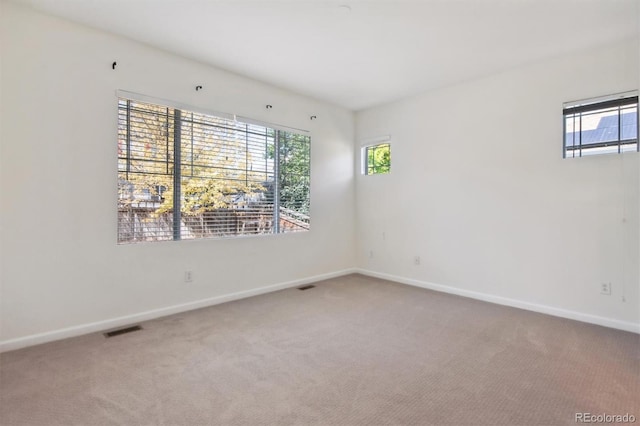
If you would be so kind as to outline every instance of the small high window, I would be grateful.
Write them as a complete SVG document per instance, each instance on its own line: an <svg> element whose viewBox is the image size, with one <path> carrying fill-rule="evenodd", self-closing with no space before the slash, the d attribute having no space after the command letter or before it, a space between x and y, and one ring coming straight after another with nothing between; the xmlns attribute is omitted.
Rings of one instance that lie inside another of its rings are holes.
<svg viewBox="0 0 640 426"><path fill-rule="evenodd" d="M565 104L563 109L564 121L564 147L563 154L565 158L608 153L621 153L627 151L638 151L638 97L637 92L633 92L601 98L592 99Z"/></svg>
<svg viewBox="0 0 640 426"><path fill-rule="evenodd" d="M390 143L379 143L381 144L372 145L363 147L363 174L367 175L380 174L385 174L390 172L391 160L390 147Z"/></svg>

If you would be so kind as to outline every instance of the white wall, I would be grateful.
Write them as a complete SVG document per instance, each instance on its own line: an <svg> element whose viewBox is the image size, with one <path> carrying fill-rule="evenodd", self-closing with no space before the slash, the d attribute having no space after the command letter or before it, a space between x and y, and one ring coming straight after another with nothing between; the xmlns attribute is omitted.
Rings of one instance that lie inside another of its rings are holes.
<svg viewBox="0 0 640 426"><path fill-rule="evenodd" d="M117 318L312 277L339 272L354 266L354 115L350 111L243 78L118 37L44 15L10 3L2 2L1 131L0 167L1 191L1 319L0 340L6 349L83 332L128 320ZM179 102L214 111L233 113L269 122L312 130L312 231L308 233L227 240L209 240L122 245L116 245L116 224L117 176L116 172L117 88ZM194 283L182 283L185 269L193 270ZM194 89L197 84L205 87L198 93ZM115 60L118 64L115 72L110 66Z"/></svg>
<svg viewBox="0 0 640 426"><path fill-rule="evenodd" d="M441 285L446 290L553 313L640 331L640 312L638 259L639 211L639 161L637 153L562 160L562 103L569 101L639 88L638 45L637 39L511 70L356 114L357 140L388 134L392 136L392 174L377 176L357 176L358 266L374 274L396 278L419 285ZM612 282L612 296L599 295L600 282ZM421 266L412 264L415 255L421 256Z"/></svg>
<svg viewBox="0 0 640 426"><path fill-rule="evenodd" d="M366 271L413 283L443 285L445 290L555 309L554 313L573 312L588 318L611 320L611 325L637 327L640 322L639 204L640 156L632 154L561 160L562 102L637 88L640 77L638 40L520 68L356 114L357 140L392 134L393 173L385 176L354 177L354 113L200 64L118 37L47 16L1 0L0 103L0 351L209 303L279 285L348 270L356 264ZM117 246L116 241L116 89L121 89L312 131L312 229L311 233L230 240L208 240ZM611 281L614 293L609 297L599 295L599 283ZM182 282L184 269L193 270L195 281L189 285ZM412 264L415 255L421 256L421 266Z"/></svg>

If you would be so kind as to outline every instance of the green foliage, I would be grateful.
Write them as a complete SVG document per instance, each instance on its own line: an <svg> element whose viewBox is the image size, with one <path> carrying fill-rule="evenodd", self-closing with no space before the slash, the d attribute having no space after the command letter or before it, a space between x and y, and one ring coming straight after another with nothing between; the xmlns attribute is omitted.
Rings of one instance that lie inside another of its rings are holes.
<svg viewBox="0 0 640 426"><path fill-rule="evenodd" d="M303 135L285 132L281 132L280 145L280 196L281 206L291 209L303 214L309 214L310 206L310 138Z"/></svg>
<svg viewBox="0 0 640 426"><path fill-rule="evenodd" d="M390 144L378 144L380 145L371 146L366 148L367 164L366 162L367 174L382 174L389 173L391 165Z"/></svg>
<svg viewBox="0 0 640 426"><path fill-rule="evenodd" d="M239 194L251 195L260 191L264 191L264 186L253 183L248 184L235 181L226 181L214 179L191 179L183 185L183 193L184 199L181 210L183 214L195 216L207 211L226 208L239 204L233 202L233 196Z"/></svg>
<svg viewBox="0 0 640 426"><path fill-rule="evenodd" d="M280 179L279 183L280 191L280 206L296 211L302 214L308 215L310 210L310 137L304 135L281 131L273 131L273 137L279 137L279 154L278 159L279 163ZM269 159L276 160L275 149L275 145L269 145L267 148L267 155ZM269 189L268 199L273 200L273 188Z"/></svg>

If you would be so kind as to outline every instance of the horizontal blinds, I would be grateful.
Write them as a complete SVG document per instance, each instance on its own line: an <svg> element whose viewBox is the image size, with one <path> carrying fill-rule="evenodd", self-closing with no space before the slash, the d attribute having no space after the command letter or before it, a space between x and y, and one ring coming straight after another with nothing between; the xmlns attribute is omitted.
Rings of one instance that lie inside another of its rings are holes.
<svg viewBox="0 0 640 426"><path fill-rule="evenodd" d="M269 194L270 183L274 178L274 160L269 158L269 149L273 153L274 139L274 132L262 126L251 125L224 118L184 111L182 115L181 132L181 148L182 204L183 220L189 224L189 228L198 232L187 233L182 238L196 238L201 235L209 237L253 233L269 233L273 231L273 196Z"/></svg>
<svg viewBox="0 0 640 426"><path fill-rule="evenodd" d="M250 124L255 124L277 130L299 134L309 134L309 130L300 128L266 122L239 115L222 112L213 111L206 109L197 107L172 100L163 99L129 91L121 90L116 90L116 96L120 99L127 99L147 104L159 105L163 105L173 109L177 109L183 111L190 111L209 116L224 118Z"/></svg>
<svg viewBox="0 0 640 426"><path fill-rule="evenodd" d="M595 109L605 109L619 107L636 104L638 103L638 96L629 97L618 99L614 99L596 103L575 105L576 106L565 106L563 109L563 114L565 115L574 114L591 111Z"/></svg>
<svg viewBox="0 0 640 426"><path fill-rule="evenodd" d="M258 124L246 123L226 117L211 115L121 98L118 109L119 124L118 160L119 195L118 200L118 242L129 242L233 236L307 230L309 225L310 136L278 130ZM179 182L179 191L174 191L174 182ZM174 201L174 194L179 194L179 199ZM174 158L179 158L179 164L174 163Z"/></svg>
<svg viewBox="0 0 640 426"><path fill-rule="evenodd" d="M173 139L175 127L172 109L162 106L143 103L125 99L119 99L118 107L118 242L153 241L173 240L172 212L173 208Z"/></svg>

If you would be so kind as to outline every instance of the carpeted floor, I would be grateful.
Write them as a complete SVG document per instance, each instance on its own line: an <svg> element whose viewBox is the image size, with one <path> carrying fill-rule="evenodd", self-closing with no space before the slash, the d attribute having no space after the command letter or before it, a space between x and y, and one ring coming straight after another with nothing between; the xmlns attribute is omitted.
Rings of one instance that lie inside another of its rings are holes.
<svg viewBox="0 0 640 426"><path fill-rule="evenodd" d="M353 275L317 283L317 287L306 291L291 289L142 323L144 330L107 339L98 333L2 354L0 358L0 424L5 425L380 425L552 425L575 424L575 413L608 414L633 414L640 423L640 339L638 335L383 281L358 275Z"/></svg>

